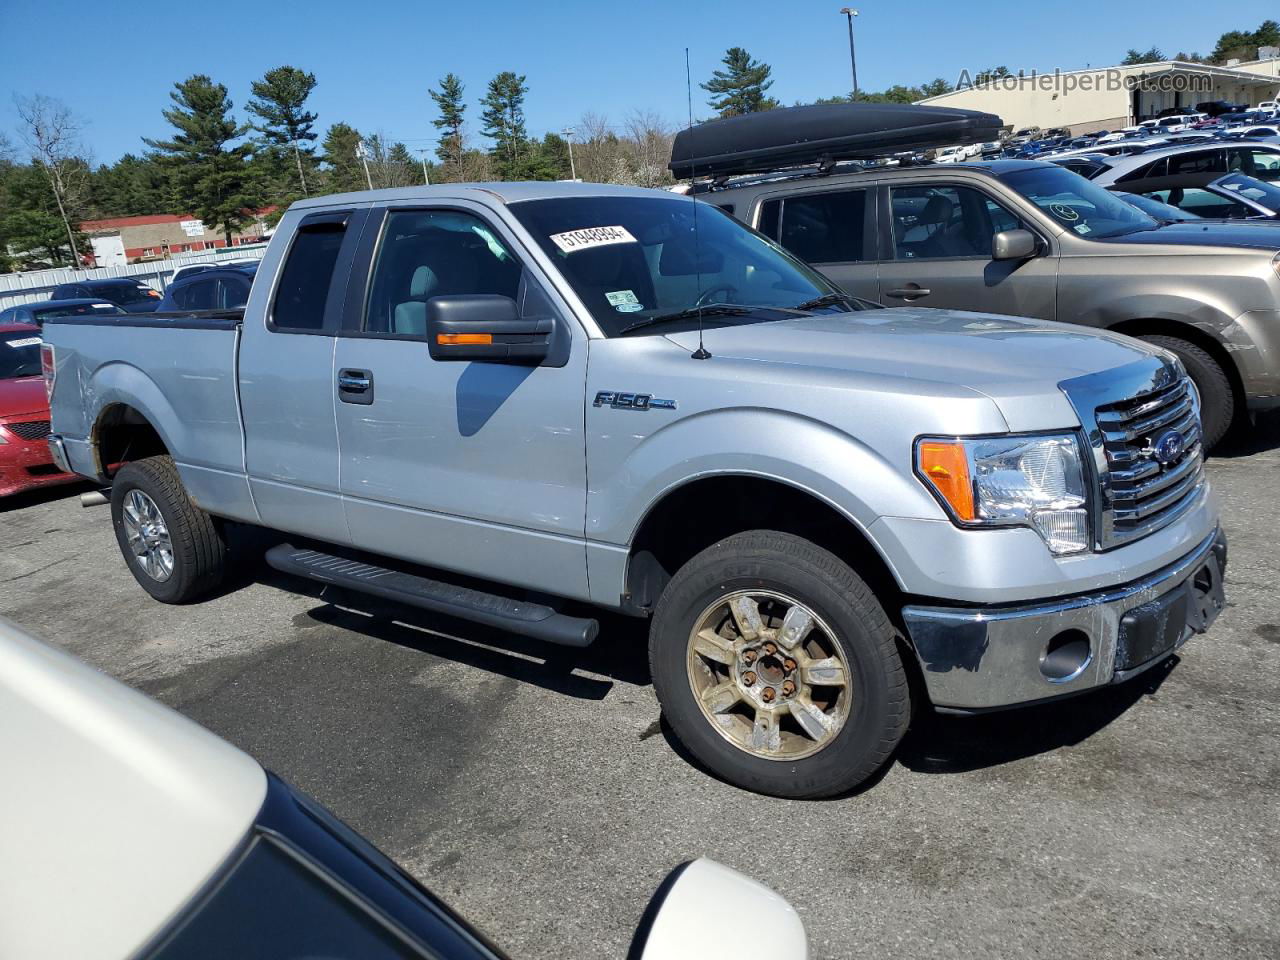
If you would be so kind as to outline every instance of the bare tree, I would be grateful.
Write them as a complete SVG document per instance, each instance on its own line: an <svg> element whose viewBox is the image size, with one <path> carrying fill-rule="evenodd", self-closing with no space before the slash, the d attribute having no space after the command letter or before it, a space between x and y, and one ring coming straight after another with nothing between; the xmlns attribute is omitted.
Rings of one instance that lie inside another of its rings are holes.
<svg viewBox="0 0 1280 960"><path fill-rule="evenodd" d="M0 165L7 165L13 162L14 154L14 150L12 145L7 136L2 132L0 132Z"/></svg>
<svg viewBox="0 0 1280 960"><path fill-rule="evenodd" d="M80 259L71 220L71 210L78 202L83 172L87 168L81 158L84 151L80 138L82 126L64 103L41 94L28 97L14 96L15 107L24 126L22 137L34 161L42 168L48 179L67 233L73 263L80 264Z"/></svg>
<svg viewBox="0 0 1280 960"><path fill-rule="evenodd" d="M582 116L575 130L575 155L579 176L587 182L604 183L611 182L617 172L617 160L621 153L621 145L618 139L612 132L607 117L589 111Z"/></svg>
<svg viewBox="0 0 1280 960"><path fill-rule="evenodd" d="M627 120L625 128L629 145L634 152L634 167L638 184L647 187L655 187L669 181L666 166L670 153L672 134L670 127L654 111L637 109L632 111Z"/></svg>

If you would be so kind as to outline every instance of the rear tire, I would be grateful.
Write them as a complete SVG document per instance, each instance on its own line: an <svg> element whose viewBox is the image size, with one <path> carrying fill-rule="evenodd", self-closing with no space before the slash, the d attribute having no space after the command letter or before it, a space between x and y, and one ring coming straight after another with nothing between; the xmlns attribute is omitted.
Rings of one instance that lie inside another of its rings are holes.
<svg viewBox="0 0 1280 960"><path fill-rule="evenodd" d="M1212 450L1228 433L1235 417L1238 401L1230 379L1219 363L1206 351L1195 344L1177 337L1158 335L1144 335L1140 339L1173 353L1180 359L1199 392L1201 400L1202 442L1206 452Z"/></svg>
<svg viewBox="0 0 1280 960"><path fill-rule="evenodd" d="M194 504L186 492L175 464L169 456L155 456L126 464L117 472L112 485L111 510L117 541L128 566L141 587L156 600L172 604L185 604L208 594L220 584L226 571L227 546L217 521Z"/></svg>
<svg viewBox="0 0 1280 960"><path fill-rule="evenodd" d="M676 573L661 596L650 629L650 663L656 691L673 733L697 760L726 781L752 791L788 798L820 798L844 793L860 785L886 764L905 732L910 718L910 696L892 625L866 583L840 559L800 537L772 531L752 531L731 536L698 554Z"/></svg>

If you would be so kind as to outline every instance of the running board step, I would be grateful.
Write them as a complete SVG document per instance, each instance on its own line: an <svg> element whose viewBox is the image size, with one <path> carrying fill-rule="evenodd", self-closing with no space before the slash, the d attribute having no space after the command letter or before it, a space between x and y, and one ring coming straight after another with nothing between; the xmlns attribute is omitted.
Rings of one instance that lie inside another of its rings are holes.
<svg viewBox="0 0 1280 960"><path fill-rule="evenodd" d="M498 628L553 644L580 648L588 646L596 638L599 628L598 620L566 616L545 605L517 600L312 550L282 544L268 550L265 557L268 564L278 571Z"/></svg>

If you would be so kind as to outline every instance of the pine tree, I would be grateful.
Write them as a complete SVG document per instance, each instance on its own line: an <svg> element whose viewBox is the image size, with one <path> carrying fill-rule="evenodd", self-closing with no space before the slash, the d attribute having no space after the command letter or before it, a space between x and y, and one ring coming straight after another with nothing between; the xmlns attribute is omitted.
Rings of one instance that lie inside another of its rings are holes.
<svg viewBox="0 0 1280 960"><path fill-rule="evenodd" d="M484 108L482 115L485 135L494 141L493 154L501 179L512 179L518 175L521 158L528 150L523 104L527 91L525 76L509 71L504 71L491 80L485 98L480 102Z"/></svg>
<svg viewBox="0 0 1280 960"><path fill-rule="evenodd" d="M459 77L449 72L440 82L440 91L429 90L429 95L440 110L440 115L432 121L433 125L444 132L436 149L436 155L444 163L456 169L460 167L464 150L463 127L466 105L464 101L464 86Z"/></svg>
<svg viewBox="0 0 1280 960"><path fill-rule="evenodd" d="M254 219L250 211L262 202L248 163L254 151L251 143L237 143L250 128L237 123L231 113L233 105L224 85L215 83L206 75L194 75L178 83L169 95L175 106L162 112L163 116L176 130L171 140L143 139L164 161L170 172L175 201L207 223L221 226L229 247L234 229Z"/></svg>
<svg viewBox="0 0 1280 960"><path fill-rule="evenodd" d="M322 161L326 167L324 189L329 193L366 190L368 186L357 151L362 138L360 132L346 123L339 122L329 127L322 145Z"/></svg>
<svg viewBox="0 0 1280 960"><path fill-rule="evenodd" d="M247 110L262 121L255 125L269 151L277 156L286 150L292 153L302 194L309 195L307 172L314 164L313 149L310 145L318 138L312 127L318 115L305 109L305 103L317 83L315 76L294 67L285 65L268 71L261 80L253 82L251 88L254 99L247 104Z"/></svg>
<svg viewBox="0 0 1280 960"><path fill-rule="evenodd" d="M778 101L766 96L766 91L772 86L771 67L767 64L752 60L748 52L739 46L728 49L722 61L727 69L714 71L711 79L700 86L713 95L707 102L722 117L734 116L768 110L779 106Z"/></svg>

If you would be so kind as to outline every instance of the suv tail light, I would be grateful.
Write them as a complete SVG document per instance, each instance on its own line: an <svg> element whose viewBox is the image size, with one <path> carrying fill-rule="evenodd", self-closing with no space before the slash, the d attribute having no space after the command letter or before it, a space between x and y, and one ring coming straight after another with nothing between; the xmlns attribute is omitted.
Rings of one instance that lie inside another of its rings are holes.
<svg viewBox="0 0 1280 960"><path fill-rule="evenodd" d="M44 342L41 346L41 371L45 383L47 396L51 403L56 377L56 359L54 346Z"/></svg>

